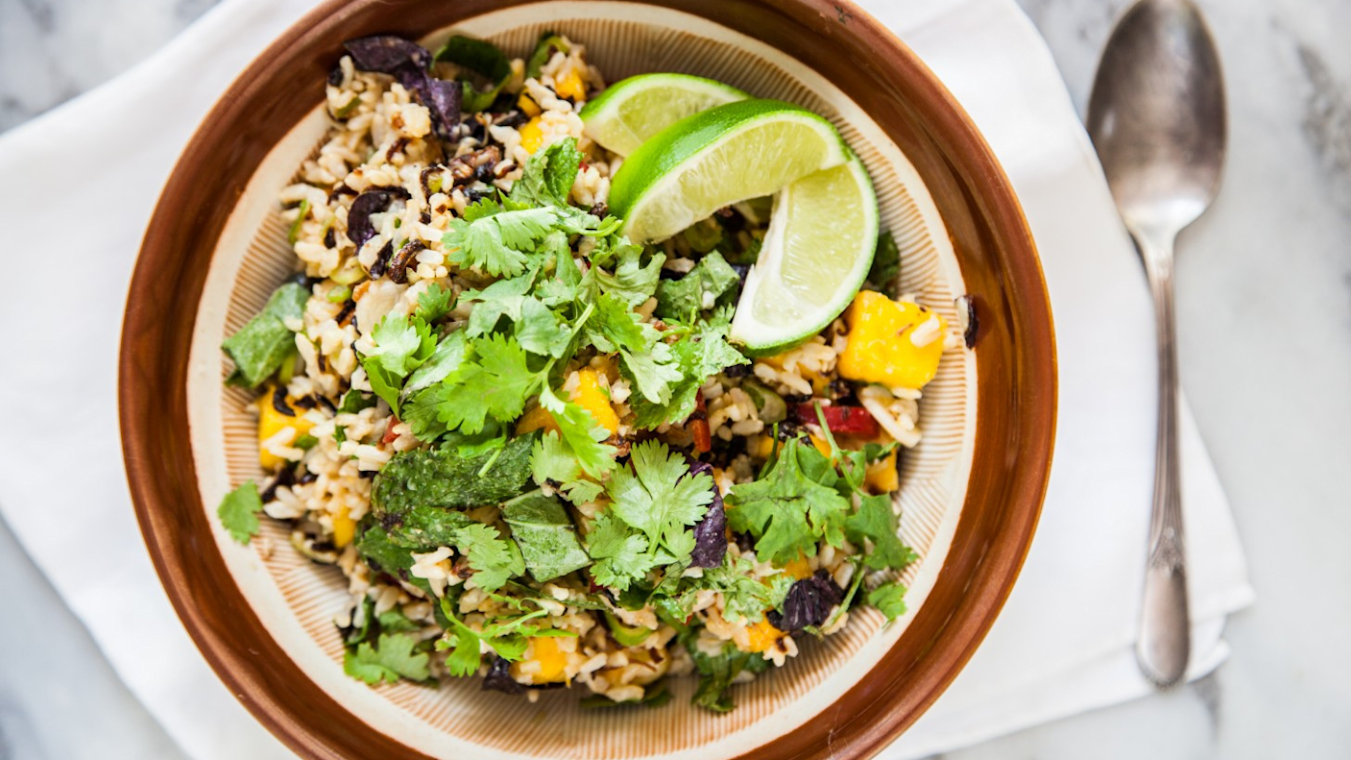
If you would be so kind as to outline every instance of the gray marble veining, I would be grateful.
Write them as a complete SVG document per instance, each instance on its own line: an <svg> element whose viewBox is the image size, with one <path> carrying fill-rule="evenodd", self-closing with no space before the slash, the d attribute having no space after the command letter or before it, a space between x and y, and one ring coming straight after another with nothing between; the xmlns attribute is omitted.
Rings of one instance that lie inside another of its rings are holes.
<svg viewBox="0 0 1351 760"><path fill-rule="evenodd" d="M1104 760L1297 757L1310 760L1351 758L1351 651L1343 644L1351 624L1351 605L1341 587L1350 576L1351 482L1343 473L1351 459L1351 148L1351 3L1346 0L1201 0L1220 45L1229 84L1232 146L1225 184L1215 208L1179 242L1178 294L1183 384L1232 503L1246 547L1259 602L1232 619L1226 632L1234 656L1211 677L1184 689L1042 726L945 756L951 760ZM0 525L0 701L0 760L57 760L119 757L173 760L180 755L110 671L85 633ZM0 0L0 131L16 125L134 65L213 4L215 0ZM1048 41L1081 112L1087 98L1100 48L1125 0L1019 0Z"/></svg>

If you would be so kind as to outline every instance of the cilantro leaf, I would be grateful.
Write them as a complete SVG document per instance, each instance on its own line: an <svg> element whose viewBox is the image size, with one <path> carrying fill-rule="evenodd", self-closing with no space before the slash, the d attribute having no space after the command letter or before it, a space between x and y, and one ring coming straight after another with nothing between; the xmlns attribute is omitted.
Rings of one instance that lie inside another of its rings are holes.
<svg viewBox="0 0 1351 760"><path fill-rule="evenodd" d="M635 385L641 396L651 403L664 404L670 400L673 384L683 379L683 375L675 363L670 347L660 340L661 334L649 324L642 322L640 316L631 310L626 302L607 292L595 300L595 313L585 327L592 342L602 352L619 352L623 372Z"/></svg>
<svg viewBox="0 0 1351 760"><path fill-rule="evenodd" d="M609 438L609 431L599 424L590 412L576 403L561 400L550 388L546 387L540 395L540 405L550 412L559 428L562 441L571 452L581 470L591 477L598 480L615 467L616 448L602 442Z"/></svg>
<svg viewBox="0 0 1351 760"><path fill-rule="evenodd" d="M524 571L524 567L516 564L514 554L508 542L495 527L480 523L474 523L458 530L455 536L456 549L467 557L469 565L474 571L472 579L476 586L486 591L495 591L503 586L511 577Z"/></svg>
<svg viewBox="0 0 1351 760"><path fill-rule="evenodd" d="M787 440L774 466L759 480L734 486L727 497L729 523L735 532L748 532L757 539L755 546L758 557L781 565L796 559L801 554L815 553L818 541L823 539L836 546L841 544L850 502L831 486L838 478L823 456L812 447L803 447L797 439ZM817 459L827 462L828 473L815 467ZM808 472L831 482L827 485L813 478Z"/></svg>
<svg viewBox="0 0 1351 760"><path fill-rule="evenodd" d="M478 269L490 275L514 277L525 271L529 256L558 220L557 212L551 208L532 208L508 200L504 206L489 198L484 198L465 209L463 218L451 220L451 228L444 236L442 241L451 262L464 267Z"/></svg>
<svg viewBox="0 0 1351 760"><path fill-rule="evenodd" d="M241 544L248 544L251 538L259 531L259 521L257 514L264 508L257 488L253 480L248 480L224 496L218 508L217 513L222 525L230 534L234 540Z"/></svg>
<svg viewBox="0 0 1351 760"><path fill-rule="evenodd" d="M627 526L611 512L607 510L595 520L591 533L587 537L588 551L594 562L589 572L597 584L623 591L627 590L633 582L641 579L656 566L656 562L648 553L648 540L643 534L635 532Z"/></svg>
<svg viewBox="0 0 1351 760"><path fill-rule="evenodd" d="M473 362L467 362L441 385L435 388L436 396L429 401L436 404L439 419L450 429L458 429L467 434L475 434L483 429L486 418L490 416L500 422L510 422L521 415L526 400L539 383L539 376L529 370L525 352L514 338L495 334L472 342Z"/></svg>
<svg viewBox="0 0 1351 760"><path fill-rule="evenodd" d="M448 314L454 308L455 302L454 290L434 282L418 294L418 305L413 316L429 324L434 324Z"/></svg>
<svg viewBox="0 0 1351 760"><path fill-rule="evenodd" d="M424 681L430 677L428 653L413 654L413 649L416 642L412 637L402 634L381 634L375 647L365 641L344 655L344 670L348 675L375 686L383 681L392 684L397 682L401 677L416 681Z"/></svg>
<svg viewBox="0 0 1351 760"><path fill-rule="evenodd" d="M612 274L604 269L597 269L596 279L603 291L614 296L635 307L645 302L657 292L659 286L661 269L665 259L665 253L655 252L645 267L641 264L643 250L641 246L624 244L613 250L618 261Z"/></svg>
<svg viewBox="0 0 1351 760"><path fill-rule="evenodd" d="M682 377L673 385L670 400L663 404L653 404L637 396L630 402L636 414L636 427L654 429L664 423L678 423L686 419L695 409L698 391L709 377L735 365L748 364L749 360L727 341L728 325L702 323L672 346L671 350Z"/></svg>
<svg viewBox="0 0 1351 760"><path fill-rule="evenodd" d="M523 168L522 176L514 182L510 195L513 201L541 206L553 206L569 208L568 198L582 160L582 156L576 145L576 139L569 137L554 143L532 155Z"/></svg>
<svg viewBox="0 0 1351 760"><path fill-rule="evenodd" d="M466 359L468 348L464 332L454 332L441 339L428 359L410 375L401 392L401 397L407 398L415 392L439 383L461 367Z"/></svg>
<svg viewBox="0 0 1351 760"><path fill-rule="evenodd" d="M386 315L374 327L371 336L375 344L366 354L367 359L376 359L387 372L401 379L430 358L436 346L436 338L432 335L430 326L422 320L415 317L411 320L406 317Z"/></svg>
<svg viewBox="0 0 1351 760"><path fill-rule="evenodd" d="M594 500L604 490L600 484L585 478L581 466L572 450L556 431L548 431L534 445L531 457L532 474L537 485L555 484L562 495L575 505Z"/></svg>
<svg viewBox="0 0 1351 760"><path fill-rule="evenodd" d="M761 672L767 667L767 662L757 653L742 652L729 642L724 645L723 653L717 656L711 656L699 649L692 639L685 644L701 678L691 703L715 712L729 712L736 706L730 694L733 682L742 671Z"/></svg>
<svg viewBox="0 0 1351 760"><path fill-rule="evenodd" d="M400 398L402 381L400 377L392 373L383 366L377 358L368 357L362 360L362 366L366 373L368 381L375 395L387 403L396 417L400 414Z"/></svg>
<svg viewBox="0 0 1351 760"><path fill-rule="evenodd" d="M907 609L904 600L907 588L897 581L891 581L880 585L868 593L866 598L867 603L875 607L884 614L890 623L905 613Z"/></svg>
<svg viewBox="0 0 1351 760"><path fill-rule="evenodd" d="M890 495L863 496L856 512L847 518L845 526L846 534L850 541L861 547L865 538L872 541L873 549L863 561L867 567L877 570L890 568L900 570L918 558L911 548L905 545L897 535L898 521L893 510Z"/></svg>
<svg viewBox="0 0 1351 760"><path fill-rule="evenodd" d="M656 290L658 305L655 313L662 318L683 321L688 320L691 315L713 307L724 294L734 290L740 279L737 273L717 251L706 254L691 271L679 279L661 281Z"/></svg>
<svg viewBox="0 0 1351 760"><path fill-rule="evenodd" d="M682 455L673 453L662 443L651 439L634 445L631 450L630 463L613 471L606 489L612 501L611 512L626 524L646 535L649 554L654 556L658 547L665 547L674 558L685 559L693 549L694 538L687 528L697 523L704 515L713 499L712 478L706 473L692 474Z"/></svg>
<svg viewBox="0 0 1351 760"><path fill-rule="evenodd" d="M754 563L745 557L733 558L729 553L718 568L706 569L694 591L704 588L720 591L724 598L724 611L727 619L736 622L742 620L753 623L762 619L766 611L774 609L782 604L793 582L793 577L781 573L766 579L768 583L762 581L754 575Z"/></svg>

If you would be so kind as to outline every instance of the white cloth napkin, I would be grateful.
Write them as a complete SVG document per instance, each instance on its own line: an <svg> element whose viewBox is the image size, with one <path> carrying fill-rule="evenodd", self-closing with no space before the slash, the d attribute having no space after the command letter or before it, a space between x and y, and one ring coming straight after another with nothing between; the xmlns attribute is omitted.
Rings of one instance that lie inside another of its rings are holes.
<svg viewBox="0 0 1351 760"><path fill-rule="evenodd" d="M115 386L120 317L138 244L160 188L191 132L219 94L253 57L312 5L312 0L226 0L160 52L112 82L0 138L0 206L6 238L0 256L6 272L60 274L35 288L14 276L0 305L0 324L8 325L0 385L10 419L0 440L0 513L89 630L120 675L189 755L200 760L289 758L290 753L254 721L215 678L179 624L152 570L129 503L120 453ZM1101 173L1046 47L1012 0L929 0L923 4L867 0L864 4L921 55L967 108L1012 177L1040 248L1056 318L1061 396L1055 465L1040 528L1021 578L990 636L954 685L916 725L883 754L889 760L923 756L1149 692L1131 660L1152 478L1155 386L1151 312L1139 264L1114 213ZM1188 414L1183 416L1185 497L1195 642L1193 676L1209 672L1228 655L1220 634L1226 614L1252 602L1243 555L1221 488Z"/></svg>

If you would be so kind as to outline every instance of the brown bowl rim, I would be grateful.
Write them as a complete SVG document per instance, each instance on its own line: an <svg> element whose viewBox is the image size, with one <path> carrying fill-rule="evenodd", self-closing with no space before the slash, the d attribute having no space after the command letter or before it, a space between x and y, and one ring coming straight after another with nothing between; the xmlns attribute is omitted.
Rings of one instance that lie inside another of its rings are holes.
<svg viewBox="0 0 1351 760"><path fill-rule="evenodd" d="M165 185L147 229L128 293L118 370L119 418L131 497L154 567L181 621L216 674L261 723L303 758L389 755L412 758L428 757L370 728L305 676L269 635L233 580L205 523L210 514L200 500L189 441L186 384L188 354L206 266L173 268L185 249L183 235L207 230L209 261L228 213L206 209L204 217L192 213L192 184L204 166L228 159L212 155L225 129L238 124L240 105L257 97L287 51L379 0L326 0L287 29L228 88L193 135ZM1007 599L1032 543L1049 478L1057 409L1056 349L1049 298L1032 234L1005 172L965 111L921 60L887 28L848 0L626 0L695 13L759 39L760 35L735 22L738 8L835 33L832 22L848 28L857 44L885 58L885 68L909 78L930 135L939 134L954 172L975 186L971 202L988 217L989 232L1008 247L999 258L1009 269L999 284L1015 293L995 330L1018 328L1019 342L1009 358L1018 411L1012 433L1018 467L1005 467L996 483L978 468L985 439L986 404L978 397L977 444L958 536L967 525L978 480L1008 497L997 524L1001 540L957 550L957 540L940 574L940 584L958 558L969 568L959 599L928 640L908 642L924 651L911 663L900 662L913 625L872 670L889 676L863 679L814 720L781 735L742 757L865 758L876 754L917 720L948 686L979 646ZM549 0L468 0L461 20L489 10ZM195 594L197 582L223 579L224 604L206 605ZM254 159L241 174L245 183L258 165ZM988 346L993 340L988 323L979 331ZM959 253L959 265L967 276L966 258Z"/></svg>

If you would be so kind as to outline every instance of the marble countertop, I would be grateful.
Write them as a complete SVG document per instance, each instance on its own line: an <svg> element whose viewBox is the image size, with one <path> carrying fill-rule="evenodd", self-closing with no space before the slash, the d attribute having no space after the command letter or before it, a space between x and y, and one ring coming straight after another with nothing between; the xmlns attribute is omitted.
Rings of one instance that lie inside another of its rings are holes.
<svg viewBox="0 0 1351 760"><path fill-rule="evenodd" d="M1351 482L1341 471L1351 457L1351 214L1351 47L1343 43L1351 12L1347 0L1201 0L1219 42L1229 87L1232 144L1223 192L1212 210L1183 235L1179 245L1178 300L1183 385L1237 516L1259 601L1231 619L1226 633L1233 657L1212 676L1179 690L1045 725L944 756L952 760L1098 758L1103 760L1297 757L1308 760L1351 757L1351 649L1343 645L1351 625L1351 600L1338 582L1350 578ZM182 757L100 657L94 643L0 524L0 610L0 760L44 760ZM110 78L147 55L212 5L209 0L0 0L0 133ZM1018 0L1047 39L1080 110L1087 99L1099 50L1125 0Z"/></svg>

